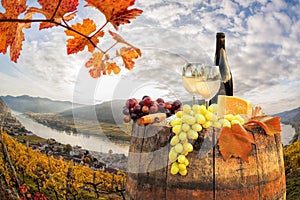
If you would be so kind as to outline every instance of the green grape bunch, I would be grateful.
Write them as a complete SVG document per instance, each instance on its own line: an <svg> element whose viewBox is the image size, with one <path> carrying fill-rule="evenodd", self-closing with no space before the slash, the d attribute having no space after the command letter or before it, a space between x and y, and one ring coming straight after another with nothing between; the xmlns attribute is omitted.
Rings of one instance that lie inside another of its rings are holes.
<svg viewBox="0 0 300 200"><path fill-rule="evenodd" d="M169 152L169 161L171 165L171 174L175 175L179 173L182 177L183 176L187 175L189 162L188 158L188 154L194 150L193 144L199 137L199 133L203 130L212 127L221 129L223 127L230 127L234 124L239 124L243 125L245 121L242 116L238 115L232 115L230 114L222 116L221 117L217 115L218 111L218 104L211 104L207 109L204 104L200 105L196 104L192 106L186 104L182 106L182 111L176 112L175 117L170 123L172 127L172 131L173 135L170 141L171 148Z"/></svg>

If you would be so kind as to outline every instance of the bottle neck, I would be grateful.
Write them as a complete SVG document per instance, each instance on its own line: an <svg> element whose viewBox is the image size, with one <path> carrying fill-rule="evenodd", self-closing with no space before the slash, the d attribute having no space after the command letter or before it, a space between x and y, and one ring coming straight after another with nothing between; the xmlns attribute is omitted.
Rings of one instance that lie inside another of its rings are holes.
<svg viewBox="0 0 300 200"><path fill-rule="evenodd" d="M221 35L217 35L216 38L216 45L215 60L215 65L219 65L220 53L220 49L222 49L222 47L225 51L225 35L219 36Z"/></svg>

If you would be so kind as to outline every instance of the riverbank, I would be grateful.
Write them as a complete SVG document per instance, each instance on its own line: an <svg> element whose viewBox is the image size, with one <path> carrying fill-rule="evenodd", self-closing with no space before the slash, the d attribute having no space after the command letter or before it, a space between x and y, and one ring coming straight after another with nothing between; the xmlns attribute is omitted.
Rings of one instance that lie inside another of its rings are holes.
<svg viewBox="0 0 300 200"><path fill-rule="evenodd" d="M117 153L110 149L105 152L101 152L85 149L78 145L71 145L68 142L64 143L59 142L54 139L50 137L42 137L37 135L25 126L10 112L5 114L5 119L2 125L2 130L9 135L14 138L19 142L33 149L41 152L46 154L53 155L56 157L63 157L67 161L72 160L77 163L90 166L91 168L98 169L102 168L110 171L121 170L126 171L127 161L127 157L125 153Z"/></svg>
<svg viewBox="0 0 300 200"><path fill-rule="evenodd" d="M25 115L39 123L44 125L48 127L59 131L63 131L71 133L79 133L91 135L95 135L99 136L102 135L107 138L116 142L122 141L124 143L129 143L130 139L130 135L129 130L123 131L127 129L122 129L116 124L109 123L92 120L88 120L68 118L62 116L58 114L50 113L38 113L27 112Z"/></svg>
<svg viewBox="0 0 300 200"><path fill-rule="evenodd" d="M106 153L86 150L79 146L72 146L69 144L62 144L58 142L53 139L47 139L41 138L35 135L23 135L21 136L13 136L17 141L31 148L47 155L52 155L57 158L61 157L66 161L72 161L79 164L86 165L94 169L103 169L104 171L115 172L119 170L126 171L127 169L127 156L124 154L119 154L111 152L112 153Z"/></svg>
<svg viewBox="0 0 300 200"><path fill-rule="evenodd" d="M80 146L85 149L92 151L108 153L112 151L114 153L124 154L127 155L129 148L129 142L119 140L119 141L112 140L107 137L103 134L99 133L100 134L91 134L83 133L79 132L77 133L62 131L55 130L37 122L29 117L25 115L19 113L15 114L16 118L29 130L33 132L36 135L46 139L51 138L62 144L69 144L73 146Z"/></svg>

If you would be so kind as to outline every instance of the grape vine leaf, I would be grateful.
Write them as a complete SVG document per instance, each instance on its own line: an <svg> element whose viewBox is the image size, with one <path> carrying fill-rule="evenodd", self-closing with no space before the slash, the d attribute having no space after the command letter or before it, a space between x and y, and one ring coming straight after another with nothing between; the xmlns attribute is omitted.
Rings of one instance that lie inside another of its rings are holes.
<svg viewBox="0 0 300 200"><path fill-rule="evenodd" d="M134 63L133 59L136 59L141 55L139 49L137 51L135 48L129 47L122 47L120 50L120 54L123 60L125 67L126 68L129 70L132 70L134 66L135 62Z"/></svg>
<svg viewBox="0 0 300 200"><path fill-rule="evenodd" d="M16 63L19 56L22 49L22 43L24 39L24 34L22 31L23 28L29 28L31 24L19 24L11 22L3 22L5 23L0 23L0 53L6 54L8 46L10 46L10 54L11 60ZM4 0L0 2L2 3L2 5L5 10L5 13L0 13L0 18L3 19L13 19L18 18L20 14L22 14L27 9L26 0ZM28 15L24 17L29 19L32 15Z"/></svg>
<svg viewBox="0 0 300 200"><path fill-rule="evenodd" d="M106 73L110 75L112 71L114 74L119 74L121 70L119 66L114 62L111 63L109 62L106 63L106 68L103 72L104 75L106 75Z"/></svg>
<svg viewBox="0 0 300 200"><path fill-rule="evenodd" d="M98 43L99 42L98 37L103 37L104 35L104 31L99 31L96 33L91 37L91 41L87 38L82 35L88 36L96 30L96 26L93 20L86 18L88 19L84 19L82 24L78 23L74 25L71 26L76 32L69 30L65 30L66 35L69 36L73 36L73 38L68 39L67 42L67 54L72 54L77 53L84 50L85 46L87 46L89 52L93 52L95 48L95 47Z"/></svg>
<svg viewBox="0 0 300 200"><path fill-rule="evenodd" d="M252 150L252 144L254 144L254 139L252 134L248 133L242 125L238 124L234 124L231 128L227 127L223 127L220 132L218 146L219 144L219 149L223 158L226 162L231 156L242 158L241 159L246 162L250 162L248 157Z"/></svg>
<svg viewBox="0 0 300 200"><path fill-rule="evenodd" d="M245 125L246 125L247 129L251 130L254 127L252 126L247 126L248 125L255 124L253 125L258 125L263 128L266 134L272 136L277 133L281 133L280 118L279 116L272 117L268 116L258 116L250 119Z"/></svg>
<svg viewBox="0 0 300 200"><path fill-rule="evenodd" d="M94 54L93 52L92 58L91 58L85 63L85 67L88 68L90 68L89 72L92 78L99 78L101 76L101 72L105 69L105 65L103 61L103 59L104 53L100 52L95 52Z"/></svg>
<svg viewBox="0 0 300 200"><path fill-rule="evenodd" d="M28 9L27 13L40 13L44 15L48 20L53 20L57 23L61 23L63 21L61 20L69 21L75 17L77 9L78 3L79 5L78 0L50 0L52 1L46 0L38 0L39 4L42 6L41 8L31 7ZM39 29L51 28L52 27L57 26L57 24L49 22L41 22L40 25Z"/></svg>
<svg viewBox="0 0 300 200"><path fill-rule="evenodd" d="M22 43L25 39L24 37L23 28L30 28L31 26L31 24L29 23L19 23L17 26L17 28L15 34L15 38L11 45L10 55L11 59L13 62L17 62L18 57L19 58L21 50L22 50ZM29 14L25 15L24 19L30 19L32 18L32 14Z"/></svg>
<svg viewBox="0 0 300 200"><path fill-rule="evenodd" d="M135 0L117 0L119 1L104 0L98 1L100 0L84 0L88 3L84 6L91 6L96 8L105 15L107 22L110 22L114 27L117 31L119 25L124 24L130 23L130 20L135 18L140 15L143 11L139 9L136 8L128 10L128 6L129 7L135 4Z"/></svg>
<svg viewBox="0 0 300 200"><path fill-rule="evenodd" d="M120 72L121 70L119 66L114 62L107 62L108 58L109 59L108 55L107 55L102 52L95 52L94 54L93 52L92 58L91 58L85 63L86 68L90 68L89 72L92 78L98 78L101 76L101 72L104 75L109 74L109 76L112 72L115 74L121 73Z"/></svg>
<svg viewBox="0 0 300 200"><path fill-rule="evenodd" d="M112 31L108 30L109 34L111 35L113 39L120 43L126 44L126 45L134 47L132 45L127 42L118 34Z"/></svg>
<svg viewBox="0 0 300 200"><path fill-rule="evenodd" d="M111 35L113 39L119 43L122 43L127 45L135 49L135 50L139 55L140 57L141 55L142 54L140 49L138 48L137 48L131 44L129 43L125 40L118 34L109 30L110 31L108 31L110 35ZM116 56L119 56L119 52L118 53L117 51Z"/></svg>

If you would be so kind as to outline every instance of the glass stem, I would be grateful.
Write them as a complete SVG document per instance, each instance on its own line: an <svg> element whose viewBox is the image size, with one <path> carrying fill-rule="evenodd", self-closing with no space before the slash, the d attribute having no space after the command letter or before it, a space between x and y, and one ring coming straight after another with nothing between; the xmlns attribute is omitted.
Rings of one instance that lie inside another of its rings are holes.
<svg viewBox="0 0 300 200"><path fill-rule="evenodd" d="M211 100L205 100L205 105L207 110L209 106L209 101Z"/></svg>
<svg viewBox="0 0 300 200"><path fill-rule="evenodd" d="M196 99L196 95L193 95L192 104L194 105L198 103Z"/></svg>

